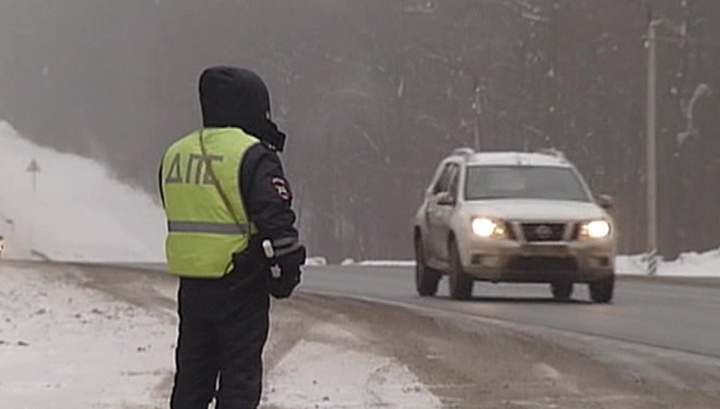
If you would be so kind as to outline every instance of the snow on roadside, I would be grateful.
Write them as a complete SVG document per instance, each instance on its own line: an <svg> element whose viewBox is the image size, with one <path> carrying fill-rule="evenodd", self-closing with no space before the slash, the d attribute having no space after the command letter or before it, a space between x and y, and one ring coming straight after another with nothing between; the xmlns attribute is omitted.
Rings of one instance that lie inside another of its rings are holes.
<svg viewBox="0 0 720 409"><path fill-rule="evenodd" d="M328 264L327 259L323 257L317 257L309 256L311 257L307 257L305 265L316 266L324 266Z"/></svg>
<svg viewBox="0 0 720 409"><path fill-rule="evenodd" d="M171 375L175 323L171 314L150 313L132 305L113 300L103 294L58 279L50 280L30 270L2 266L0 273L0 342L0 399L4 407L42 409L48 409L81 407L102 409L159 407L164 406L164 392L155 389Z"/></svg>
<svg viewBox="0 0 720 409"><path fill-rule="evenodd" d="M346 349L330 344L319 342L299 341L269 374L268 383L270 387L266 394L265 403L285 409L370 408L415 409L435 409L443 407L440 401L404 366L390 358L359 351Z"/></svg>
<svg viewBox="0 0 720 409"><path fill-rule="evenodd" d="M167 407L174 365L173 360L176 335L176 319L173 311L158 309L147 310L112 298L104 293L81 286L74 278L67 279L66 271L58 270L56 276L30 269L0 264L0 363L0 401L3 407L42 409L75 408L115 409L120 408L145 409ZM405 367L391 358L367 352L364 345L348 346L348 342L358 341L358 336L340 327L328 328L323 324L312 324L324 341L300 341L269 371L265 385L264 401L274 409L359 408L413 409L434 409L442 407L438 399ZM165 288L157 288L159 293L166 293Z"/></svg>
<svg viewBox="0 0 720 409"><path fill-rule="evenodd" d="M693 252L681 254L677 259L670 261L661 261L658 265L658 276L679 277L720 277L720 250L714 250L703 253L699 253ZM643 255L637 255L633 256L619 256L616 261L618 272L627 275L646 275L645 264Z"/></svg>
<svg viewBox="0 0 720 409"><path fill-rule="evenodd" d="M105 261L153 262L162 260L165 229L163 212L150 195L112 179L103 166L92 160L74 155L60 153L52 149L41 147L21 137L8 123L0 121L0 228L0 235L5 235L9 258L29 258L30 250L34 249L56 260L73 261ZM41 170L37 177L37 190L33 192L32 176L26 171L32 160L36 160Z"/></svg>

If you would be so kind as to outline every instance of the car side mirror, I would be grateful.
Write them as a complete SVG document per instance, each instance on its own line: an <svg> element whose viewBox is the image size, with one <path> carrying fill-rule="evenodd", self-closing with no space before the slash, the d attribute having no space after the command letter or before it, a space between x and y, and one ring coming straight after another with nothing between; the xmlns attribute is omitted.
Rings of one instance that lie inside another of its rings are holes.
<svg viewBox="0 0 720 409"><path fill-rule="evenodd" d="M611 210L614 206L614 201L612 197L608 195L604 194L597 196L597 204L602 208L606 210Z"/></svg>
<svg viewBox="0 0 720 409"><path fill-rule="evenodd" d="M438 195L437 202L438 205L442 205L453 206L456 204L456 200L454 196L451 193L447 192L443 192Z"/></svg>

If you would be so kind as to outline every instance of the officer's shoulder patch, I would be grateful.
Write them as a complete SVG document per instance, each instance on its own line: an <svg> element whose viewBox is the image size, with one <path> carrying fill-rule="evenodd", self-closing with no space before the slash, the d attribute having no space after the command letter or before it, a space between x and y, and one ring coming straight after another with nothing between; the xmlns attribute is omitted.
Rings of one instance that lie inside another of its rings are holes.
<svg viewBox="0 0 720 409"><path fill-rule="evenodd" d="M292 197L290 190L287 183L284 178L278 177L272 178L272 182L273 187L277 193L280 198L288 202Z"/></svg>

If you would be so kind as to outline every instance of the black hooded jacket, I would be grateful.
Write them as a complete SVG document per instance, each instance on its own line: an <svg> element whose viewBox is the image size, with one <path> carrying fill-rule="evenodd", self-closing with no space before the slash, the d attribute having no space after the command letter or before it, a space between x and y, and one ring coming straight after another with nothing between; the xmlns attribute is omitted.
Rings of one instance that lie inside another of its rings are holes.
<svg viewBox="0 0 720 409"><path fill-rule="evenodd" d="M285 177L282 164L276 152L283 149L285 136L270 119L270 104L268 90L261 78L256 74L248 70L230 67L213 67L204 71L200 79L199 89L204 128L234 127L243 129L247 133L260 139L261 143L255 145L246 152L240 167L240 192L250 219L258 228L260 239L268 238L274 241L285 238L298 238L298 233L294 226L297 217L291 207L292 201L292 191ZM162 183L162 169L160 169L160 183Z"/></svg>

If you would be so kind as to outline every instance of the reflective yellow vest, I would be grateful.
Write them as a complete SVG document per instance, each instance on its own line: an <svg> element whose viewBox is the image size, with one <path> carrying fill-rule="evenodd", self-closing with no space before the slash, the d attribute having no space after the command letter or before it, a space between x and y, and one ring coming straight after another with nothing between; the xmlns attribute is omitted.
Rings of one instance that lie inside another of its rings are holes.
<svg viewBox="0 0 720 409"><path fill-rule="evenodd" d="M166 239L166 255L169 271L173 274L187 277L208 278L218 278L228 273L232 267L232 254L247 249L251 228L241 196L239 174L243 157L249 148L258 143L257 139L237 128L203 129L203 139L212 170L231 205L234 218L216 188L203 160L199 130L177 141L167 149L162 162L161 185L164 200L168 231Z"/></svg>

